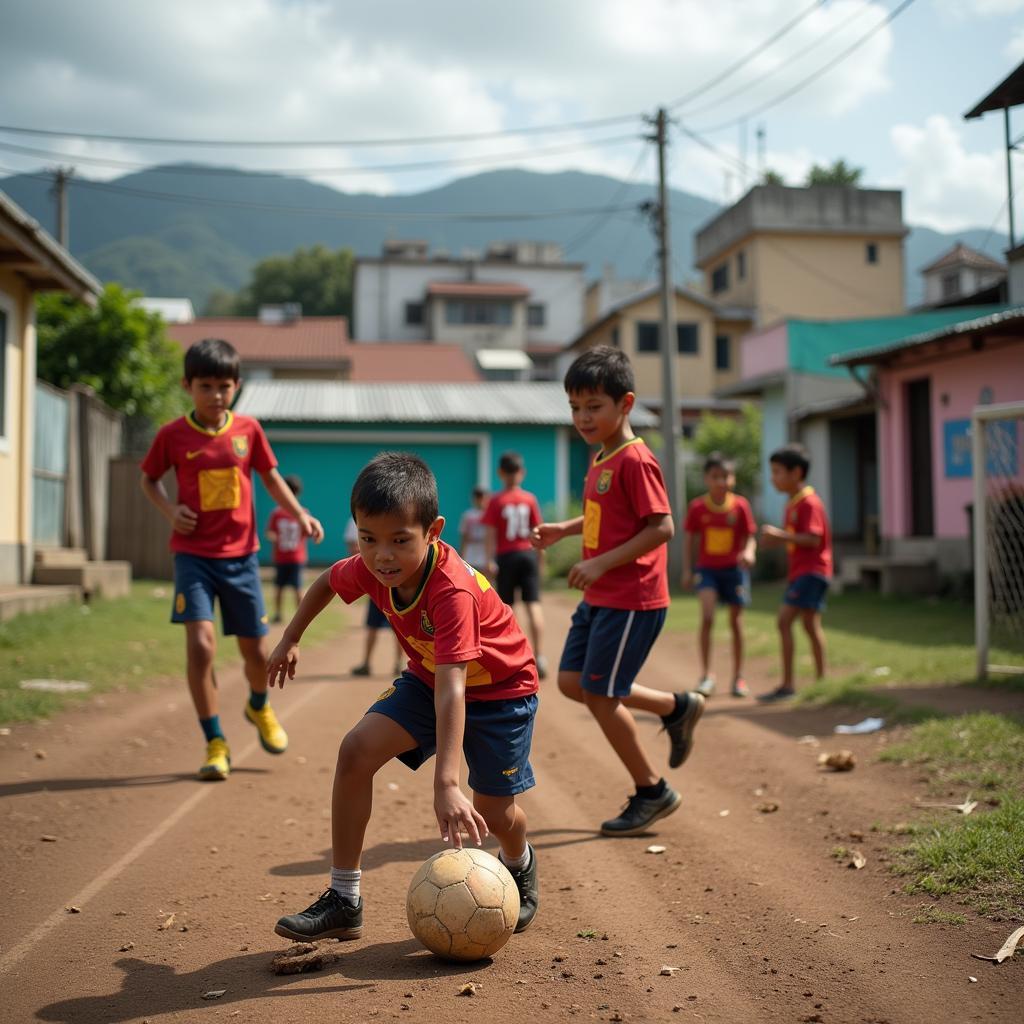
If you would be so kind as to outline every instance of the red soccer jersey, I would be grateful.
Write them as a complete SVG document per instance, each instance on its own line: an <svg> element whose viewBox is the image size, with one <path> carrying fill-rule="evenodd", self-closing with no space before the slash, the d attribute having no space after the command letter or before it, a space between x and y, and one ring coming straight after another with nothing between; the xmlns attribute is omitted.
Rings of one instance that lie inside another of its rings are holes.
<svg viewBox="0 0 1024 1024"><path fill-rule="evenodd" d="M278 564L304 564L308 561L307 542L299 521L283 508L275 507L268 520L267 530L276 534L273 550L273 563Z"/></svg>
<svg viewBox="0 0 1024 1024"><path fill-rule="evenodd" d="M800 576L810 574L831 578L833 570L831 531L824 505L811 486L806 486L789 500L785 512L785 527L788 532L797 534L808 533L820 536L822 542L816 547L802 547L791 544L787 545L789 560L789 580Z"/></svg>
<svg viewBox="0 0 1024 1024"><path fill-rule="evenodd" d="M640 438L633 438L609 454L595 456L584 482L583 557L589 559L615 548L632 538L646 526L647 516L672 513L660 468L654 456ZM635 560L610 570L584 591L583 600L594 606L624 609L647 610L667 607L669 603L667 576L667 547L662 544Z"/></svg>
<svg viewBox="0 0 1024 1024"><path fill-rule="evenodd" d="M511 551L531 550L530 536L532 528L543 521L537 499L533 494L519 487L503 490L492 497L483 515L482 522L496 530L496 555L502 555Z"/></svg>
<svg viewBox="0 0 1024 1024"><path fill-rule="evenodd" d="M235 415L229 411L224 426L217 430L210 430L202 426L189 414L161 427L141 465L142 472L152 480L158 480L171 468L175 468L178 490L178 503L186 505L197 513L197 526L191 534L171 533L170 546L173 551L208 557L235 558L250 554L259 548L254 516L251 472L263 473L275 468L277 463L259 423L250 417Z"/></svg>
<svg viewBox="0 0 1024 1024"><path fill-rule="evenodd" d="M433 689L437 664L466 664L466 701L502 700L534 694L539 687L533 653L510 608L503 603L484 576L466 563L450 545L439 541L430 547L428 572L413 601L403 609L394 604L394 590L379 582L358 555L337 562L330 571L330 583L335 592L348 604L365 594L383 611L409 658L409 670Z"/></svg>
<svg viewBox="0 0 1024 1024"><path fill-rule="evenodd" d="M756 532L756 526L750 506L746 499L733 493L727 493L724 502L717 506L707 494L692 501L688 508L683 527L686 532L700 535L700 545L696 568L735 568L749 537Z"/></svg>

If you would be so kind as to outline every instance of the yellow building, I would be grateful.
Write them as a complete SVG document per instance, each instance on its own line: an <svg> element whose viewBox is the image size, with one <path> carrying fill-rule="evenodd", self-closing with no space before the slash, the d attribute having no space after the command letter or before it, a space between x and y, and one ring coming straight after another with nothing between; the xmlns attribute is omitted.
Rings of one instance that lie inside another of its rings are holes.
<svg viewBox="0 0 1024 1024"><path fill-rule="evenodd" d="M86 302L95 302L102 285L15 203L0 191L0 586L29 582L31 577L34 398L36 379L36 346L34 299L36 291L65 291Z"/></svg>
<svg viewBox="0 0 1024 1024"><path fill-rule="evenodd" d="M683 431L688 434L704 410L735 411L740 403L711 398L717 389L729 385L738 379L738 341L752 326L748 310L723 306L685 288L676 288L675 300L677 381ZM620 348L628 355L634 367L638 400L648 408L659 409L662 401L662 365L660 349L660 293L657 287L649 287L608 307L576 337L562 357L568 361L588 348L604 344Z"/></svg>
<svg viewBox="0 0 1024 1024"><path fill-rule="evenodd" d="M752 308L758 328L788 318L827 319L877 317L904 312L904 278L903 239L908 230L902 220L902 192L837 186L792 187L763 185L752 188L745 196L705 225L696 236L696 263L704 275L707 292L716 303Z"/></svg>

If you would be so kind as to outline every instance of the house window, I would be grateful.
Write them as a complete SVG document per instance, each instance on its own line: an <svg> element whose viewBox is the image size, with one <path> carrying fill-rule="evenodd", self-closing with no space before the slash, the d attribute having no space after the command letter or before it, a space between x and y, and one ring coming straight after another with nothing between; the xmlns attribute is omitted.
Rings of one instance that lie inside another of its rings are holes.
<svg viewBox="0 0 1024 1024"><path fill-rule="evenodd" d="M866 244L866 260L868 264L876 264L879 262L878 253L878 248L877 243L871 242Z"/></svg>
<svg viewBox="0 0 1024 1024"><path fill-rule="evenodd" d="M698 354L699 349L698 342L698 325L695 323L676 323L677 345L678 354L694 355Z"/></svg>
<svg viewBox="0 0 1024 1024"><path fill-rule="evenodd" d="M527 323L528 327L544 327L546 323L546 306L543 304L529 304L527 308Z"/></svg>
<svg viewBox="0 0 1024 1024"><path fill-rule="evenodd" d="M7 438L6 417L6 391L7 329L8 315L4 309L0 307L0 438Z"/></svg>
<svg viewBox="0 0 1024 1024"><path fill-rule="evenodd" d="M612 328L611 335L611 346L618 348L620 345L620 333L619 326L617 325Z"/></svg>
<svg viewBox="0 0 1024 1024"><path fill-rule="evenodd" d="M660 351L660 323L652 321L643 321L636 324L637 333L637 352L647 352L651 353ZM678 354L694 355L699 353L698 332L698 325L694 323L676 323L677 349Z"/></svg>
<svg viewBox="0 0 1024 1024"><path fill-rule="evenodd" d="M959 274L955 272L944 274L941 279L941 286L942 296L943 300L956 298L960 294L959 279Z"/></svg>
<svg viewBox="0 0 1024 1024"><path fill-rule="evenodd" d="M424 304L421 302L405 302L405 324L408 326L417 326L424 324Z"/></svg>
<svg viewBox="0 0 1024 1024"><path fill-rule="evenodd" d="M744 249L737 253L737 280L745 280L746 276L746 254Z"/></svg>
<svg viewBox="0 0 1024 1024"><path fill-rule="evenodd" d="M729 268L727 263L719 266L712 272L711 281L712 293L717 294L729 288Z"/></svg>
<svg viewBox="0 0 1024 1024"><path fill-rule="evenodd" d="M507 302L457 301L448 300L445 305L445 320L448 325L484 325L509 326L513 323L512 304Z"/></svg>
<svg viewBox="0 0 1024 1024"><path fill-rule="evenodd" d="M731 367L731 347L730 343L731 339L728 335L717 335L715 339L715 369L721 371L728 371Z"/></svg>
<svg viewBox="0 0 1024 1024"><path fill-rule="evenodd" d="M636 346L637 352L659 352L659 343L660 325L656 322L636 322Z"/></svg>

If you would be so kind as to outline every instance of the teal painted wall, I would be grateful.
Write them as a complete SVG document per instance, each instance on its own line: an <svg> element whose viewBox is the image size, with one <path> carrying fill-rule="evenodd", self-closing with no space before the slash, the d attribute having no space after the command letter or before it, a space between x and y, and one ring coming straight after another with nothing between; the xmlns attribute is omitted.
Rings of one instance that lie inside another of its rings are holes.
<svg viewBox="0 0 1024 1024"><path fill-rule="evenodd" d="M782 386L767 389L763 392L761 406L763 419L762 426L762 487L760 520L778 525L782 524L782 515L786 498L772 487L769 460L770 453L788 442L788 419L785 402L785 392Z"/></svg>

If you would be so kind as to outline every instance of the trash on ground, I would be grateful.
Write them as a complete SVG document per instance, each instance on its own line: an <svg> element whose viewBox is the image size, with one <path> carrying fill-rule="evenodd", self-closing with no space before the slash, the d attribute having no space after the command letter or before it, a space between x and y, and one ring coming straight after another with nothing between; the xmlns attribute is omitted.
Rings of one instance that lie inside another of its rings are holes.
<svg viewBox="0 0 1024 1024"><path fill-rule="evenodd" d="M976 954L971 954L974 958L999 964L1013 956L1019 943L1024 939L1024 927L1020 927L1011 934L994 956L988 956Z"/></svg>
<svg viewBox="0 0 1024 1024"><path fill-rule="evenodd" d="M918 801L918 805L923 807L951 809L957 811L965 816L970 814L975 810L978 805L978 801L972 799L969 793L962 803L936 802L930 802Z"/></svg>
<svg viewBox="0 0 1024 1024"><path fill-rule="evenodd" d="M19 682L19 688L23 690L42 692L59 693L86 692L91 689L91 683L75 680L41 679L30 679Z"/></svg>
<svg viewBox="0 0 1024 1024"><path fill-rule="evenodd" d="M41 842L54 843L58 841L58 837L56 835L48 834L43 834L39 837Z"/></svg>
<svg viewBox="0 0 1024 1024"><path fill-rule="evenodd" d="M866 863L866 857L858 850L854 850L851 855L847 865L847 868L859 870L865 867Z"/></svg>
<svg viewBox="0 0 1024 1024"><path fill-rule="evenodd" d="M170 913L158 927L158 930L162 931L166 931L173 925L175 918L175 913Z"/></svg>
<svg viewBox="0 0 1024 1024"><path fill-rule="evenodd" d="M66 912L70 914L81 914L81 907L70 905L65 907Z"/></svg>
<svg viewBox="0 0 1024 1024"><path fill-rule="evenodd" d="M838 734L853 735L859 735L868 734L879 731L885 726L885 719L878 717L868 717L857 723L852 725L838 724L834 727L834 733Z"/></svg>
<svg viewBox="0 0 1024 1024"><path fill-rule="evenodd" d="M843 772L852 770L856 764L856 759L853 753L847 749L829 753L823 753L818 756L818 765L838 772Z"/></svg>
<svg viewBox="0 0 1024 1024"><path fill-rule="evenodd" d="M205 1000L211 1000L218 999L225 995L227 990L225 988L220 990L211 990L206 992L201 996Z"/></svg>
<svg viewBox="0 0 1024 1024"><path fill-rule="evenodd" d="M663 965L659 971L660 976L665 976L672 977L677 973L683 969L677 966L673 966Z"/></svg>
<svg viewBox="0 0 1024 1024"><path fill-rule="evenodd" d="M322 948L316 943L293 943L290 947L275 954L271 961L270 970L277 975L287 975L318 971L341 958L340 954L331 947Z"/></svg>
<svg viewBox="0 0 1024 1024"><path fill-rule="evenodd" d="M972 976L968 976L968 979L969 983L977 983L978 979L976 977Z"/></svg>
<svg viewBox="0 0 1024 1024"><path fill-rule="evenodd" d="M667 848L661 845L651 845L646 848L645 852L648 854L661 854L665 853Z"/></svg>
<svg viewBox="0 0 1024 1024"><path fill-rule="evenodd" d="M460 987L456 996L473 997L482 986L479 984L470 982L465 984Z"/></svg>

